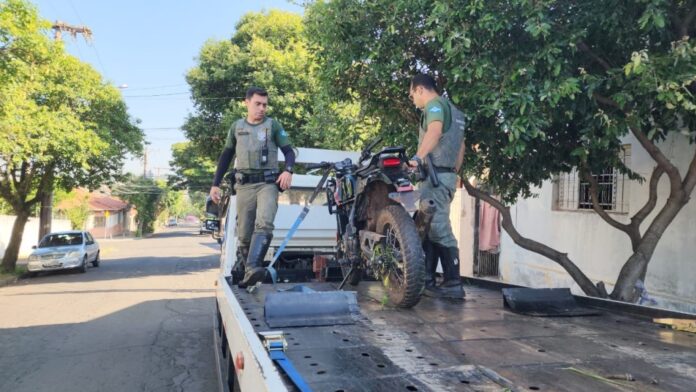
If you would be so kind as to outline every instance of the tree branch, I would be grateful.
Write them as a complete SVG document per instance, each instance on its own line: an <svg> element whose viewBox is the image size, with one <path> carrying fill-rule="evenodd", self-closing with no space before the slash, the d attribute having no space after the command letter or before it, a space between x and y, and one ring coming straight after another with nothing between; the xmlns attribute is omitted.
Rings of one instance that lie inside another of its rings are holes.
<svg viewBox="0 0 696 392"><path fill-rule="evenodd" d="M641 145L655 161L667 174L670 180L671 195L675 195L681 190L682 182L681 176L678 169L647 136L644 132L634 126L629 126L629 128ZM598 93L593 93L593 97L600 103L620 110L627 115L626 110L613 100Z"/></svg>
<svg viewBox="0 0 696 392"><path fill-rule="evenodd" d="M630 225L619 222L613 218L599 205L598 186L596 178L590 174L586 168L581 168L580 170L583 180L590 184L590 192L593 209L601 218L611 226L626 233L631 239L633 243L632 233L630 229Z"/></svg>
<svg viewBox="0 0 696 392"><path fill-rule="evenodd" d="M696 18L696 7L693 7L681 22L678 26L678 30L679 36L680 40L681 38L689 35L689 29Z"/></svg>
<svg viewBox="0 0 696 392"><path fill-rule="evenodd" d="M517 231L513 224L509 209L508 207L488 194L476 188L469 183L468 179L462 178L463 184L470 195L481 199L488 203L498 210L502 217L502 226L510 236L516 244L523 248L546 257L562 266L569 274L586 294L592 296L601 297L602 293L582 271L568 258L566 253L562 253L543 244L524 237Z"/></svg>
<svg viewBox="0 0 696 392"><path fill-rule="evenodd" d="M664 173L664 169L660 166L656 166L653 171L650 179L649 186L649 197L644 206L637 212L634 215L631 219L631 224L636 226L638 229L644 220L654 209L657 203L657 187L659 183L660 178Z"/></svg>
<svg viewBox="0 0 696 392"><path fill-rule="evenodd" d="M613 100L598 93L594 92L593 94L593 98L599 102L599 103L612 107L621 111L624 111L624 108L622 107L617 103Z"/></svg>
<svg viewBox="0 0 696 392"><path fill-rule="evenodd" d="M592 51L592 49L583 41L578 41L576 45L579 49L587 54L596 62L602 66L605 71L610 71L612 67L607 61Z"/></svg>
<svg viewBox="0 0 696 392"><path fill-rule="evenodd" d="M671 191L672 196L676 195L681 190L682 184L682 180L678 168L674 166L656 145L640 130L633 126L629 126L629 128L641 145L648 153L666 173L670 179Z"/></svg>
<svg viewBox="0 0 696 392"><path fill-rule="evenodd" d="M590 192L593 210L607 223L611 226L625 233L630 239L633 251L637 249L641 239L640 232L636 227L631 224L624 224L611 217L599 204L598 189L599 187L595 177L591 175L586 168L580 168L582 179L590 184Z"/></svg>
<svg viewBox="0 0 696 392"><path fill-rule="evenodd" d="M691 193L696 185L696 152L690 164L686 174L683 181L682 186L683 189L687 198L689 198Z"/></svg>

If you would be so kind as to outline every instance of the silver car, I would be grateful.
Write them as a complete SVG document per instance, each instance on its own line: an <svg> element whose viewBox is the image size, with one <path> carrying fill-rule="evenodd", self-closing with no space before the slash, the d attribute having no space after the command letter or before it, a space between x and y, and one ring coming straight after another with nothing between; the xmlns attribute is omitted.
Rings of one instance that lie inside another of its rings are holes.
<svg viewBox="0 0 696 392"><path fill-rule="evenodd" d="M34 275L38 272L65 269L76 269L81 272L85 273L90 262L94 267L98 267L100 262L100 251L99 246L90 233L82 231L67 231L48 234L42 238L38 245L33 247L34 250L29 257L27 267L30 274Z"/></svg>

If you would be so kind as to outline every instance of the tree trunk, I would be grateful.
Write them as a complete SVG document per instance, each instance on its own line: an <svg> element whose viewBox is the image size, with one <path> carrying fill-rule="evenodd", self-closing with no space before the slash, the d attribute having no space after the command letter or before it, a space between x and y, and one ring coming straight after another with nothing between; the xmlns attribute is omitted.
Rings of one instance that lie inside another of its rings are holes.
<svg viewBox="0 0 696 392"><path fill-rule="evenodd" d="M647 267L659 241L666 230L673 220L688 201L688 197L685 197L683 190L677 197L670 197L665 205L655 218L641 239L637 249L624 265L621 270L615 287L611 294L611 298L622 301L635 302L639 294L635 288L637 281L644 278Z"/></svg>
<svg viewBox="0 0 696 392"><path fill-rule="evenodd" d="M39 241L47 234L51 233L52 223L52 214L53 192L49 190L44 192L41 196L40 216L39 223L38 239Z"/></svg>
<svg viewBox="0 0 696 392"><path fill-rule="evenodd" d="M2 260L2 269L7 272L14 272L22 240L25 225L30 215L29 209L16 211L16 217L9 242Z"/></svg>

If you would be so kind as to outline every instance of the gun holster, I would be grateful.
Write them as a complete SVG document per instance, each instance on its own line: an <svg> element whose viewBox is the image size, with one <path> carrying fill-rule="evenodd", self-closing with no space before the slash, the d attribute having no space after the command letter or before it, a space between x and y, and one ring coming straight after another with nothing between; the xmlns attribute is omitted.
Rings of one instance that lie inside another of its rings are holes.
<svg viewBox="0 0 696 392"><path fill-rule="evenodd" d="M263 172L264 180L264 182L268 184L272 184L276 183L280 173L278 171L272 170L267 170ZM279 192L283 192L283 190L278 183L277 185L277 189L278 187Z"/></svg>
<svg viewBox="0 0 696 392"><path fill-rule="evenodd" d="M228 183L230 188L228 193L232 196L236 195L236 191L235 187L236 183L236 170L231 170L226 174L225 179Z"/></svg>

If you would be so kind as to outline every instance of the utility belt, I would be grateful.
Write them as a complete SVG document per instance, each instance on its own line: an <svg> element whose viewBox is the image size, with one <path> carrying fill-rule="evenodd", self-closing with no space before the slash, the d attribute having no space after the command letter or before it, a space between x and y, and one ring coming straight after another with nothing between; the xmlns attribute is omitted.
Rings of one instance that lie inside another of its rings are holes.
<svg viewBox="0 0 696 392"><path fill-rule="evenodd" d="M279 173L277 170L267 170L257 173L245 173L237 171L234 175L235 180L236 184L242 185L249 184L266 183L270 184L275 183L278 177Z"/></svg>
<svg viewBox="0 0 696 392"><path fill-rule="evenodd" d="M454 169L450 167L434 166L435 171L438 173L453 173L454 171Z"/></svg>

